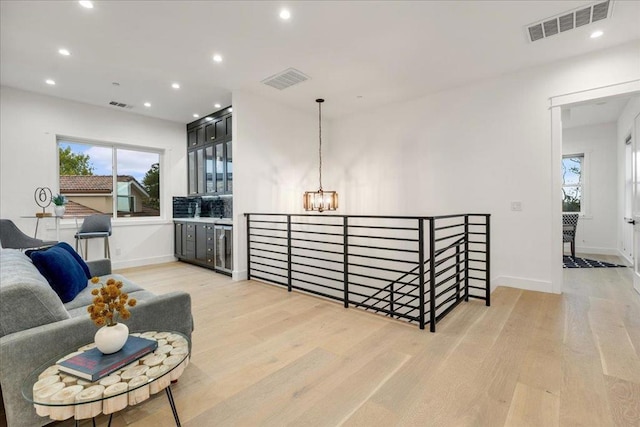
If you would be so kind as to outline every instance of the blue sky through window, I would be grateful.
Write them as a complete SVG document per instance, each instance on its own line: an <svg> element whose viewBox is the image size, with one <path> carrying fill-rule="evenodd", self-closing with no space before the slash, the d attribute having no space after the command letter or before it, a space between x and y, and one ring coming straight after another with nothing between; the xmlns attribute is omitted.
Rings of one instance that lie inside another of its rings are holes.
<svg viewBox="0 0 640 427"><path fill-rule="evenodd" d="M563 185L576 185L580 183L582 166L581 163L582 157L568 157L562 159L563 171Z"/></svg>

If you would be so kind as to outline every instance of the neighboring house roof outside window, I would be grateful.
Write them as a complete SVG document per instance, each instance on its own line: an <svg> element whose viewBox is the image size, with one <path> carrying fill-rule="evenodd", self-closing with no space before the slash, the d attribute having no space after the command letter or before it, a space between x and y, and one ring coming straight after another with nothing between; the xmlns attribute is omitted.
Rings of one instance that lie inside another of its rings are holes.
<svg viewBox="0 0 640 427"><path fill-rule="evenodd" d="M108 194L112 193L113 187L113 177L110 175L60 175L60 194ZM145 189L134 177L127 175L118 175L117 182L128 182L135 186L145 197L150 197Z"/></svg>
<svg viewBox="0 0 640 427"><path fill-rule="evenodd" d="M96 214L101 214L102 212L83 205L74 201L69 201L66 205L65 216L70 217L82 217L91 215Z"/></svg>
<svg viewBox="0 0 640 427"><path fill-rule="evenodd" d="M104 213L81 204L74 201L68 201L66 206L65 217L76 217L80 218L95 214L102 214ZM149 207L143 206L141 212L130 213L126 213L130 216L140 217L145 216L160 216L160 211L156 209Z"/></svg>

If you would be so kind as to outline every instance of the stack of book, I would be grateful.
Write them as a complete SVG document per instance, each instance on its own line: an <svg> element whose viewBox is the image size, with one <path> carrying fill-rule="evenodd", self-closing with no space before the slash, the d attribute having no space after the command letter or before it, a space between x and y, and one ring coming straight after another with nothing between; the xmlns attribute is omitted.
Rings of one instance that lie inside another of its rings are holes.
<svg viewBox="0 0 640 427"><path fill-rule="evenodd" d="M60 371L94 382L154 351L157 347L157 341L135 336L129 336L123 348L118 352L106 355L102 353L96 348L91 349L82 353L58 363Z"/></svg>

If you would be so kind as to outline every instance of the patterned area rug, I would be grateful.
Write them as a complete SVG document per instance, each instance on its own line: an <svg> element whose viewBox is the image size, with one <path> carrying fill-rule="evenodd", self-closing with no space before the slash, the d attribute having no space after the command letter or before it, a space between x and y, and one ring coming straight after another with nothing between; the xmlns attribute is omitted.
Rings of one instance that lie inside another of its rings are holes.
<svg viewBox="0 0 640 427"><path fill-rule="evenodd" d="M579 257L563 256L563 268L606 268L623 267L627 267L624 265L614 264L602 261L588 259Z"/></svg>

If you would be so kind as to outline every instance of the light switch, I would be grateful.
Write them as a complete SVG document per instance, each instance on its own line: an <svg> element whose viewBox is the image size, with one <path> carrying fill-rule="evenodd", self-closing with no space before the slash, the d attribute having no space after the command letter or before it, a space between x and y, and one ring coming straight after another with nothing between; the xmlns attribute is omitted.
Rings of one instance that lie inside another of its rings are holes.
<svg viewBox="0 0 640 427"><path fill-rule="evenodd" d="M512 201L511 204L511 210L514 211L522 211L522 202L518 201Z"/></svg>

